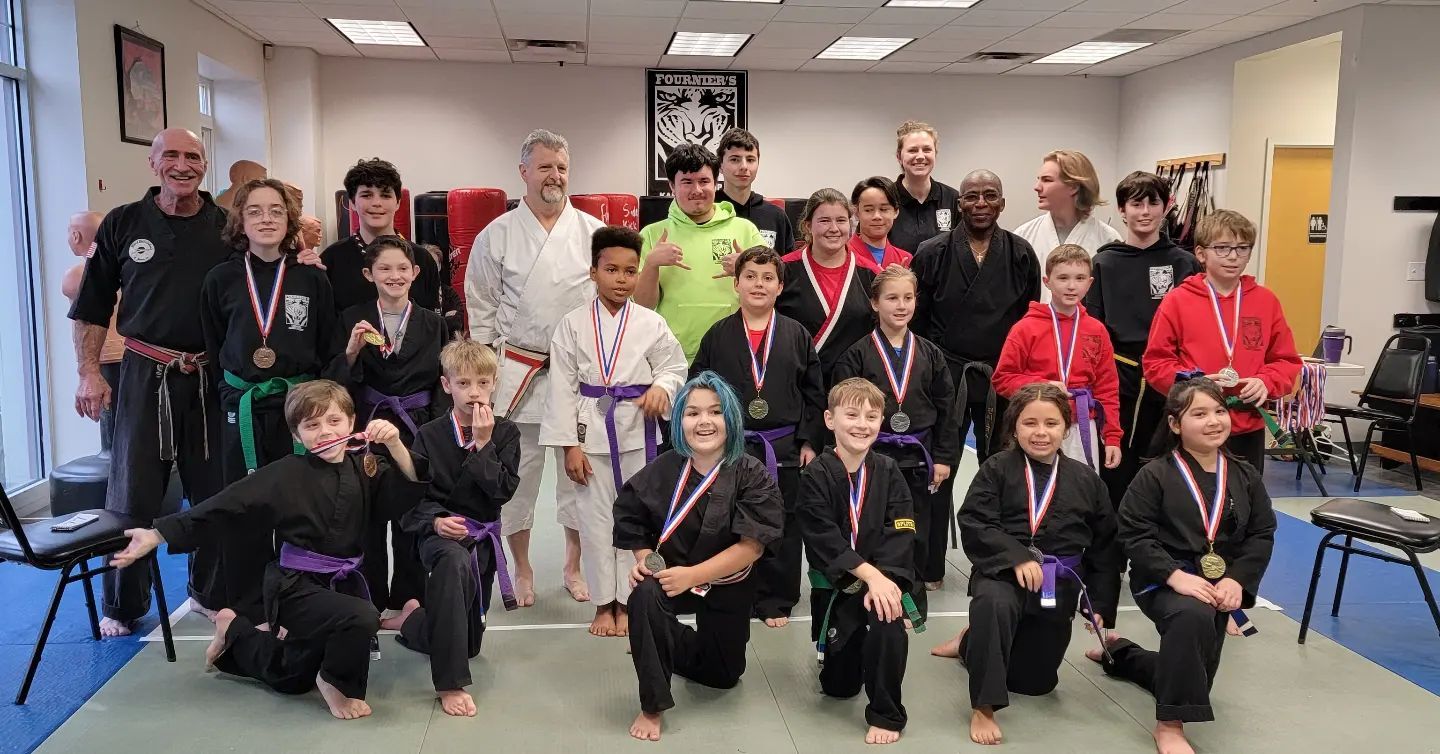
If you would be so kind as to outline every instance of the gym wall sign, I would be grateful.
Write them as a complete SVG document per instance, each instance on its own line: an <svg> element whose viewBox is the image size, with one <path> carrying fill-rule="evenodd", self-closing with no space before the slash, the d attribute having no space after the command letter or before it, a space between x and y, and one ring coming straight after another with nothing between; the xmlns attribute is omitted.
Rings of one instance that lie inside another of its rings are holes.
<svg viewBox="0 0 1440 754"><path fill-rule="evenodd" d="M1328 214L1311 214L1309 217L1308 232L1308 243L1313 244L1325 244L1327 239L1328 229Z"/></svg>
<svg viewBox="0 0 1440 754"><path fill-rule="evenodd" d="M731 127L747 127L747 72L727 70L690 70L646 69L647 98L647 192L651 195L669 194L664 168L665 159L682 143L697 143L715 152L722 134Z"/></svg>

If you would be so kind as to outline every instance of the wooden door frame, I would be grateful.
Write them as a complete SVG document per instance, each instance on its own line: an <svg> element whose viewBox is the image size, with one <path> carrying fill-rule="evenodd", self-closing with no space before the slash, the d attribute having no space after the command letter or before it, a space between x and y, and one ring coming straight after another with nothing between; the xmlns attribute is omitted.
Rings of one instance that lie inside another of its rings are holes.
<svg viewBox="0 0 1440 754"><path fill-rule="evenodd" d="M1273 183L1274 158L1276 149L1330 149L1332 153L1332 176L1331 197L1333 205L1333 163L1334 145L1319 143L1299 143L1287 142L1278 144L1267 138L1262 189L1262 207L1260 221L1257 227L1257 235L1254 254L1252 258L1252 271L1257 281L1262 284L1266 284L1266 273L1267 251L1266 246L1271 207L1271 190ZM1328 247L1328 235L1325 246Z"/></svg>

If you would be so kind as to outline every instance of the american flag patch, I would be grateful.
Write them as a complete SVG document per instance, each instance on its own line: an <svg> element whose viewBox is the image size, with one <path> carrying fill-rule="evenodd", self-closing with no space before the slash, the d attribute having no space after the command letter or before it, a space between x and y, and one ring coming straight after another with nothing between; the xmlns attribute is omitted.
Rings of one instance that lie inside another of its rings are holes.
<svg viewBox="0 0 1440 754"><path fill-rule="evenodd" d="M86 259L92 258L97 249L97 242L92 241L84 255Z"/></svg>

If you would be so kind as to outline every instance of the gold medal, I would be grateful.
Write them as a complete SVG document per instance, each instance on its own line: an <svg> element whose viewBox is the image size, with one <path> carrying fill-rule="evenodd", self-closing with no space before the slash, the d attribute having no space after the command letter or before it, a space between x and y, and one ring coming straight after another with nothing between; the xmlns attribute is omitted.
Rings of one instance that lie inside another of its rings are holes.
<svg viewBox="0 0 1440 754"><path fill-rule="evenodd" d="M757 397L748 404L748 413L751 418L757 420L764 419L769 413L769 406L767 401L759 397Z"/></svg>
<svg viewBox="0 0 1440 754"><path fill-rule="evenodd" d="M1214 552L1212 546L1209 552L1201 556L1198 560L1198 565L1203 577L1210 580L1217 580L1224 576L1227 569L1227 563L1223 558Z"/></svg>
<svg viewBox="0 0 1440 754"><path fill-rule="evenodd" d="M373 330L369 330L362 337L365 342L374 346L383 346L386 341L385 337L381 334Z"/></svg>
<svg viewBox="0 0 1440 754"><path fill-rule="evenodd" d="M254 351L252 357L252 361L257 368L262 369L268 369L274 366L276 362L276 352L264 345Z"/></svg>

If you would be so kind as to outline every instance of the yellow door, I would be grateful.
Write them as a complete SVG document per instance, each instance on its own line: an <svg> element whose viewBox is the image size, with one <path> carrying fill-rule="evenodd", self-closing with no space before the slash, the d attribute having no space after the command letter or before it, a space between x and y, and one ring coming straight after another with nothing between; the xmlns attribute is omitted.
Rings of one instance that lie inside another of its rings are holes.
<svg viewBox="0 0 1440 754"><path fill-rule="evenodd" d="M1325 260L1325 243L1313 234L1328 224L1333 148L1276 147L1274 151L1273 165L1269 185L1269 212L1265 238L1264 284L1275 292L1281 302L1301 355L1309 355L1318 343Z"/></svg>

